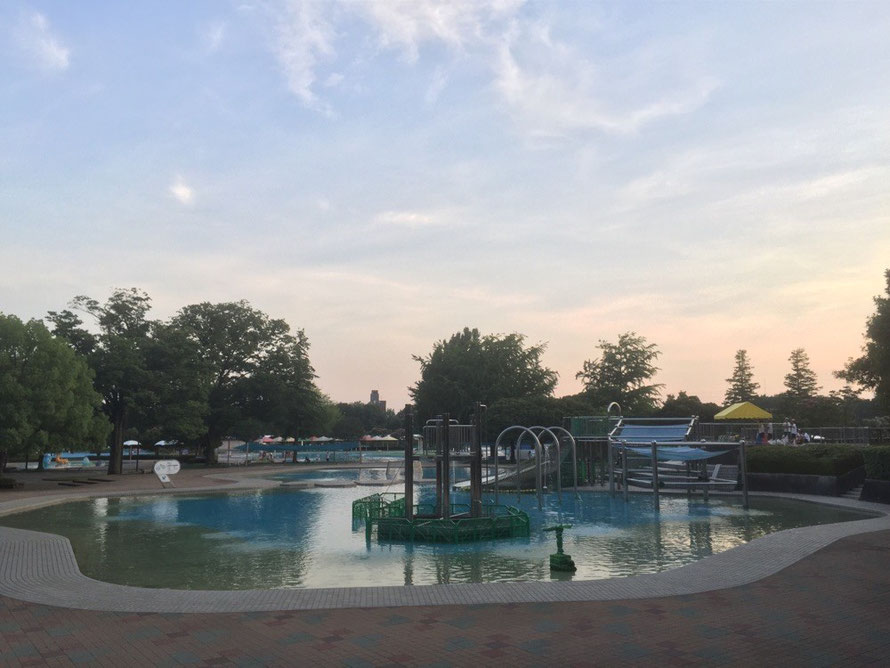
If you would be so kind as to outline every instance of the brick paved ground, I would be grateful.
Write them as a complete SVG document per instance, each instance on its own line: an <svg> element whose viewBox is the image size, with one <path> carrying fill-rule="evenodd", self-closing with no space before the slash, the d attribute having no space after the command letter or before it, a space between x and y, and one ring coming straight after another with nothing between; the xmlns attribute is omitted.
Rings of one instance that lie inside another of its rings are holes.
<svg viewBox="0 0 890 668"><path fill-rule="evenodd" d="M695 595L625 601L329 610L325 611L204 614L141 614L97 612L48 607L0 597L0 666L88 664L113 666L164 665L390 665L423 666L550 665L556 661L570 665L686 665L707 664L808 666L890 664L890 530L844 538L778 573L750 585Z"/></svg>

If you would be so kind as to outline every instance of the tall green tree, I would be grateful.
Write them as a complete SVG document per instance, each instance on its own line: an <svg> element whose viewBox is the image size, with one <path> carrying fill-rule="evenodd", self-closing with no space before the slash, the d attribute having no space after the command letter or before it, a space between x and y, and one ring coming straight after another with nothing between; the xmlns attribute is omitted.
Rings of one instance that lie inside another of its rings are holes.
<svg viewBox="0 0 890 668"><path fill-rule="evenodd" d="M196 442L205 431L205 419L209 411L208 398L209 386L198 346L184 332L166 323L154 322L144 349L144 385L140 394L141 403L133 421L141 440L148 445L160 440L176 441L184 445Z"/></svg>
<svg viewBox="0 0 890 668"><path fill-rule="evenodd" d="M789 397L796 400L804 400L815 396L820 388L817 382L817 377L810 367L809 357L802 347L791 351L789 359L791 370L785 377L784 382Z"/></svg>
<svg viewBox="0 0 890 668"><path fill-rule="evenodd" d="M836 376L867 389L874 390L875 400L885 414L890 415L890 268L885 271L886 296L876 296L874 300L876 308L874 314L867 319L865 337L866 343L863 349L863 355L855 359L850 359L843 370L836 372Z"/></svg>
<svg viewBox="0 0 890 668"><path fill-rule="evenodd" d="M436 342L431 352L425 356L412 356L420 365L421 378L409 391L415 401L417 418L422 421L441 413L447 412L457 419L468 419L474 402L479 401L489 406L500 399L551 396L557 381L557 372L543 366L541 358L547 345L541 344L526 346L524 336L516 333L505 335L481 335L478 329L465 328L448 339Z"/></svg>
<svg viewBox="0 0 890 668"><path fill-rule="evenodd" d="M146 316L151 306L151 299L145 292L136 288L116 289L104 304L86 296L74 297L71 307L92 317L100 332L94 336L80 326L83 322L72 311L50 312L46 318L54 325L54 333L65 338L74 349L85 354L95 373L95 387L103 395L103 407L112 425L111 449L108 473L119 474L122 468L122 440L128 421L147 401L148 376L145 365L145 352L149 342L149 334L152 324Z"/></svg>
<svg viewBox="0 0 890 668"><path fill-rule="evenodd" d="M585 392L593 404L604 409L611 401L617 401L625 414L650 414L657 406L662 384L649 383L659 369L654 365L660 354L656 344L647 342L645 338L633 332L627 332L620 335L616 344L601 339L596 347L602 352L599 358L585 361L581 370L575 376L584 382Z"/></svg>
<svg viewBox="0 0 890 668"><path fill-rule="evenodd" d="M755 397L759 384L753 381L753 368L748 357L746 349L739 349L735 355L735 365L731 377L725 380L729 383L729 387L725 395L725 404L732 404L746 401L750 401Z"/></svg>
<svg viewBox="0 0 890 668"><path fill-rule="evenodd" d="M10 451L23 455L39 455L51 449L82 448L105 438L109 425L100 413L101 397L93 388L93 375L84 358L76 354L64 340L53 337L42 322L32 320L26 323L15 317L0 314L0 473L5 468Z"/></svg>
<svg viewBox="0 0 890 668"><path fill-rule="evenodd" d="M209 462L224 435L235 434L252 437L260 425L270 430L275 428L283 435L299 436L301 431L311 431L318 420L327 419L331 413L324 408L326 399L314 384L315 374L308 357L309 342L301 329L293 336L285 320L271 318L244 301L217 304L205 303L185 306L169 323L195 344L206 385L209 405L200 444Z"/></svg>

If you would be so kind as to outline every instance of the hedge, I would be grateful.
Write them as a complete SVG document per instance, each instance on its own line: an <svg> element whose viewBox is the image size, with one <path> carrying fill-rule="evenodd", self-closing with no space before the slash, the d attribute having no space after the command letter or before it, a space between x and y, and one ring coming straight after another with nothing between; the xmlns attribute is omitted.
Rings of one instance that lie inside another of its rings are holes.
<svg viewBox="0 0 890 668"><path fill-rule="evenodd" d="M890 480L890 446L873 446L862 449L866 470L866 477L870 479L885 480Z"/></svg>
<svg viewBox="0 0 890 668"><path fill-rule="evenodd" d="M864 465L863 449L847 446L808 445L800 447L762 445L747 448L747 472L752 473L778 473L840 476ZM890 459L882 460L890 463Z"/></svg>

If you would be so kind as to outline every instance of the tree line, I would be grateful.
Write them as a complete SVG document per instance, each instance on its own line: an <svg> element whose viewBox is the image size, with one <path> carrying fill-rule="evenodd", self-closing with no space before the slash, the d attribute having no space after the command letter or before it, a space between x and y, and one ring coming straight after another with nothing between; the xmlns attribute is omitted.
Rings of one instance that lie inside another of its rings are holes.
<svg viewBox="0 0 890 668"><path fill-rule="evenodd" d="M390 433L401 426L401 414L359 402L335 404L318 389L309 356L309 342L303 330L293 331L284 320L272 318L243 301L186 305L167 321L150 319L151 299L144 291L134 288L115 290L104 303L82 295L73 299L66 310L48 312L46 323L0 314L0 472L10 454L33 456L74 443L99 451L110 445L110 472L120 472L122 459L121 443L130 436L148 444L163 439L197 446L209 459L225 435L250 439L263 432L298 438L321 433L352 439L366 433ZM599 340L597 357L584 361L576 375L584 387L577 395L554 397L557 373L543 365L544 343L527 345L523 334L484 335L477 329L466 328L434 344L429 354L413 356L420 366L420 378L409 390L420 423L443 412L465 421L475 401L486 403L488 431L497 431L512 424L560 424L564 416L603 414L609 402L618 401L626 415L655 416L699 415L706 422L721 408L684 391L661 398L662 385L652 382L658 370L659 347L634 332L622 333L615 342ZM875 297L876 312L867 320L863 353L834 374L847 382L843 389L822 395L804 348L791 351L784 392L773 396L759 395L752 362L744 349L737 351L724 402L752 400L775 414L793 415L801 422L822 426L852 424L890 413L890 270L886 271L887 295ZM859 397L866 388L875 392L873 401Z"/></svg>

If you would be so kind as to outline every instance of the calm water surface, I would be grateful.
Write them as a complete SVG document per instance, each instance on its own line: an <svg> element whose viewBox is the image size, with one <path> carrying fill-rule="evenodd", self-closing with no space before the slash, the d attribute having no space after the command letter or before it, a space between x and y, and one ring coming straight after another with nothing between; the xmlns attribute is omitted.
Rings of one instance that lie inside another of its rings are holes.
<svg viewBox="0 0 890 668"><path fill-rule="evenodd" d="M802 526L862 519L865 515L831 507L774 498L752 498L752 508L745 512L737 499L662 497L659 514L654 511L650 494L633 494L628 502L600 493L582 493L578 500L565 491L561 505L554 494L548 495L542 512L531 495L501 494L500 502L518 506L532 516L531 537L460 545L433 545L366 542L363 525L352 527L351 502L383 488L354 487L300 490L283 488L260 492L151 497L103 498L73 502L0 518L0 524L60 534L69 537L82 572L95 579L127 585L189 589L293 588L544 580L551 579L547 556L556 550L553 534L541 532L543 527L557 522L574 524L565 534L565 548L578 565L577 579L596 579L656 572L674 568L778 530ZM433 498L431 486L417 486L414 494L421 499ZM467 501L466 495L454 493L455 502Z"/></svg>

